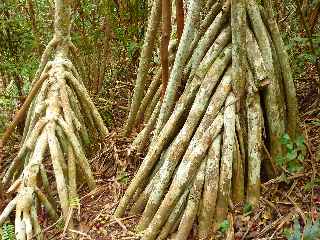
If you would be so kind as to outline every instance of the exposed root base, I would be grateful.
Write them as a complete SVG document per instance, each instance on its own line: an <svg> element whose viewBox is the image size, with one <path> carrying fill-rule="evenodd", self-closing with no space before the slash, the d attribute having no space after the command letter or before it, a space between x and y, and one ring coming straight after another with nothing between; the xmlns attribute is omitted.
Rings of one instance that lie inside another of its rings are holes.
<svg viewBox="0 0 320 240"><path fill-rule="evenodd" d="M158 69L142 102L140 109L131 109L131 116L139 115L136 122L131 122L131 126L138 124L143 116L146 125L136 138L132 146L139 151L143 150L147 142L151 139L146 156L115 212L115 217L121 217L133 202L130 214L143 213L136 231L143 231L142 240L167 239L169 235L173 239L186 239L194 227L199 239L207 239L212 236L213 228L228 217L228 207L230 202L249 202L253 205L257 204L260 194L260 170L263 162L270 176L278 172L274 161L276 156L281 155L283 150L278 140L286 131L294 137L297 123L295 103L288 100L295 99L295 92L286 54L278 34L275 22L266 20L273 18L272 11L266 11L253 0L245 1L226 1L222 7L219 3L213 5L209 14L201 23L200 30L194 34L193 39L185 39L196 26L197 12L197 1L191 1L185 26L178 49L163 101L155 93L161 89ZM187 81L180 99L175 103L176 90L182 79ZM263 152L263 145L267 146L270 158ZM191 51L189 46L185 46L186 41L192 45ZM150 114L150 108L155 110ZM172 105L174 110L170 111Z"/></svg>
<svg viewBox="0 0 320 240"><path fill-rule="evenodd" d="M6 173L2 184L7 185L11 179L16 179L8 191L16 191L17 195L8 205L0 216L0 224L1 226L12 211L16 209L15 226L16 240L33 239L43 239L37 216L37 210L38 202L45 206L50 216L54 219L58 218L56 203L50 193L50 188L46 170L43 165L48 151L54 172L60 204L64 222L72 228L72 219L70 215L75 204L78 200L77 191L77 176L83 176L90 189L95 188L95 181L88 162L84 153L83 146L90 142L87 129L96 129L102 136L106 136L108 132L100 116L89 97L73 64L66 58L64 50L57 50L54 60L47 62L44 67L40 66L39 70L44 69L40 78L44 78L38 92L32 100L31 107L28 113L21 149ZM47 61L48 52L44 52L42 63ZM48 194L47 197L42 191Z"/></svg>

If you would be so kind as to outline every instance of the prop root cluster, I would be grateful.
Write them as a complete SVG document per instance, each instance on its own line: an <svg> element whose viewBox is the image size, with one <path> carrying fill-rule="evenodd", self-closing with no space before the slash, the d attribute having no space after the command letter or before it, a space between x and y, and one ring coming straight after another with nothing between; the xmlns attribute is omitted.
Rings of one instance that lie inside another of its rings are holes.
<svg viewBox="0 0 320 240"><path fill-rule="evenodd" d="M33 98L27 117L23 139L20 150L17 156L12 162L2 181L6 186L13 178L14 182L7 192L17 191L17 195L7 206L0 216L0 226L8 218L10 213L15 209L15 234L17 240L32 239L44 239L37 216L37 208L40 203L45 207L52 218L58 220L57 204L52 195L52 187L48 180L46 159L48 154L51 161L64 222L70 225L72 224L72 210L74 202L78 199L77 194L77 179L83 175L83 179L91 189L95 187L95 181L88 162L84 152L84 145L89 143L88 129L93 131L97 129L104 137L108 132L99 114L93 104L74 66L65 55L65 50L58 48L53 60L48 62L48 56L54 49L50 43L42 58L43 70L37 84L39 89ZM52 44L58 47L59 44Z"/></svg>
<svg viewBox="0 0 320 240"><path fill-rule="evenodd" d="M130 214L142 214L137 230L143 232L142 240L163 239L187 239L192 229L199 239L206 239L211 236L215 226L227 218L229 203L247 201L254 205L259 201L261 165L265 168L270 177L278 172L274 160L277 156L282 154L282 148L278 140L286 131L292 136L296 135L297 121L297 110L294 87L287 56L276 24L273 17L269 1L264 1L264 8L254 0L207 2L210 9L201 22L199 0L190 2L184 30L180 40L163 99L158 96L161 88L160 67L157 71L144 97L142 92L134 94L142 99L132 105L140 105L140 109L131 108L128 130L143 118L145 126L137 136L132 146L142 152L150 138L150 144L144 160L121 200L115 214L118 217L122 216L126 209L130 209ZM153 12L150 16L146 41L150 40L149 31L154 32L158 22ZM146 55L141 55L140 70L145 72ZM152 47L145 42L143 53L153 51ZM139 70L136 85L141 84L142 74ZM153 11L159 8L159 0L154 0ZM178 97L178 89L185 85L182 94ZM137 116L134 122L131 116ZM142 88L136 86L136 91Z"/></svg>

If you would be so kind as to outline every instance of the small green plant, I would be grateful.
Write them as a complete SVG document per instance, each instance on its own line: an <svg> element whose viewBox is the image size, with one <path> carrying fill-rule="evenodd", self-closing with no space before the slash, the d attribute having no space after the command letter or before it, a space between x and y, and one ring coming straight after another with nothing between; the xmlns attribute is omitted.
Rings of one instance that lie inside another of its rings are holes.
<svg viewBox="0 0 320 240"><path fill-rule="evenodd" d="M286 228L284 229L283 234L288 240L300 240L301 238L301 227L297 219L295 219L294 222L294 224L292 229Z"/></svg>
<svg viewBox="0 0 320 240"><path fill-rule="evenodd" d="M4 225L3 223L2 230L2 240L14 240L15 238L15 234L14 225L10 223L5 223Z"/></svg>
<svg viewBox="0 0 320 240"><path fill-rule="evenodd" d="M80 201L79 197L75 196L76 197L72 197L69 199L69 203L70 209L73 209L78 211L78 216L80 216Z"/></svg>
<svg viewBox="0 0 320 240"><path fill-rule="evenodd" d="M287 229L289 228L284 229L283 234L288 240L298 240L302 239L307 240L312 240L319 239L320 237L320 224L319 220L314 223L309 219L308 218L304 228L302 232L302 228L298 220L296 219L295 218L293 228L291 229Z"/></svg>
<svg viewBox="0 0 320 240"><path fill-rule="evenodd" d="M61 232L63 230L65 226L65 222L61 219L57 222L56 227L56 228L60 230Z"/></svg>
<svg viewBox="0 0 320 240"><path fill-rule="evenodd" d="M308 192L312 190L311 189L315 187L320 185L320 178L314 178L316 179L309 181L311 182L307 182L304 186L304 190Z"/></svg>
<svg viewBox="0 0 320 240"><path fill-rule="evenodd" d="M139 44L133 41L129 41L126 46L126 47L128 54L129 58L132 59L136 52L138 52L141 47L141 44Z"/></svg>
<svg viewBox="0 0 320 240"><path fill-rule="evenodd" d="M218 230L222 233L224 233L229 229L230 225L229 221L228 220L224 220L219 226Z"/></svg>
<svg viewBox="0 0 320 240"><path fill-rule="evenodd" d="M69 201L70 207L74 209L79 209L80 207L80 199L77 197L72 197L74 198L70 198Z"/></svg>
<svg viewBox="0 0 320 240"><path fill-rule="evenodd" d="M320 119L318 119L311 121L311 124L315 126L320 126Z"/></svg>
<svg viewBox="0 0 320 240"><path fill-rule="evenodd" d="M320 35L316 34L313 34L310 38L306 37L298 36L296 36L290 39L288 45L287 43L287 48L292 54L292 61L294 62L295 70L297 74L301 73L305 71L305 65L306 63L310 63L314 65L317 63L317 60L320 56L320 51L318 47L314 47L319 45L320 41ZM313 52L310 48L310 43L312 42L314 50Z"/></svg>
<svg viewBox="0 0 320 240"><path fill-rule="evenodd" d="M303 135L298 137L294 140L292 140L288 134L284 134L280 139L281 144L284 146L286 150L286 154L282 156L278 156L276 159L276 164L279 166L284 167L291 173L299 172L303 169L302 162L305 158L306 154L306 148L305 143Z"/></svg>
<svg viewBox="0 0 320 240"><path fill-rule="evenodd" d="M128 173L125 171L120 171L117 176L116 179L119 183L126 184L128 183L128 178L129 180Z"/></svg>
<svg viewBox="0 0 320 240"><path fill-rule="evenodd" d="M248 215L252 213L253 208L251 203L247 202L247 204L246 202L243 209L244 215Z"/></svg>

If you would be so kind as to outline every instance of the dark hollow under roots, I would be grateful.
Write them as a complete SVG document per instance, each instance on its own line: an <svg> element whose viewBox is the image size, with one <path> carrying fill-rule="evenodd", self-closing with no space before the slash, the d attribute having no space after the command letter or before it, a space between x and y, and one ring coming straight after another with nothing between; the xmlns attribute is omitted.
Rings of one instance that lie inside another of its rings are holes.
<svg viewBox="0 0 320 240"><path fill-rule="evenodd" d="M187 239L192 229L196 232L199 239L206 239L213 235L216 226L228 217L228 203L248 201L253 205L258 203L260 192L260 174L262 166L270 177L279 172L274 160L283 150L278 140L287 131L293 138L296 133L297 118L295 92L287 55L268 0L262 7L254 0L234 1L218 2L212 5L208 4L211 9L204 20L200 21L199 31L195 31L199 17L200 7L198 1L191 1L183 33L176 53L170 53L174 60L165 94L162 99L159 94L161 90L160 66L143 98L135 92L132 105L140 105L139 109L131 107L127 130L136 125L143 119L145 125L132 144L139 151L143 150L150 138L150 144L144 160L116 209L115 216L120 217L130 208L130 214L142 214L136 230L143 233L142 240L161 239ZM159 25L155 11L161 1L155 0L150 17L145 41L150 41L150 34ZM140 92L141 76L151 55L142 54L135 90ZM176 102L178 86L185 82L184 91ZM145 43L142 53L152 52L154 47Z"/></svg>

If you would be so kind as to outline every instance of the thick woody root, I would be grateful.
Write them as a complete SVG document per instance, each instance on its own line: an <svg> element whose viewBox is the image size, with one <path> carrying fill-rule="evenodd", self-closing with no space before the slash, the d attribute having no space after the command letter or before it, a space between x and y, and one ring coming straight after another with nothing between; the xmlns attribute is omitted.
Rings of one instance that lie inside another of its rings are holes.
<svg viewBox="0 0 320 240"><path fill-rule="evenodd" d="M230 202L242 203L246 201L255 206L259 200L260 192L260 172L263 166L269 176L273 176L278 170L274 161L277 156L282 153L282 148L278 140L287 130L292 137L296 130L289 127L296 127L296 104L289 99L295 99L295 93L287 57L276 24L273 20L272 11L266 11L253 0L228 2L213 4L209 13L200 24L200 30L188 40L190 52L184 52L184 35L189 34L196 25L187 20L195 17L196 1L191 1L186 22L187 29L183 32L169 78L167 90L162 101L159 99L161 87L159 68L156 73L137 112L139 123L143 118L145 126L133 142L133 147L141 152L150 140L149 147L144 160L121 200L115 212L116 218L124 215L126 209L130 209L130 214L142 214L136 231L143 231L143 240L162 239L187 239L194 227L199 239L208 239L219 224L228 217L228 207ZM183 92L175 103L171 101L178 86L182 82L186 83ZM170 111L171 103L175 107ZM190 29L187 24L193 24Z"/></svg>
<svg viewBox="0 0 320 240"><path fill-rule="evenodd" d="M0 226L15 208L15 234L17 240L32 239L44 239L41 231L37 216L37 207L39 202L45 207L52 218L58 220L57 204L50 192L50 188L46 170L44 166L44 162L48 153L51 161L56 182L57 192L64 222L71 227L72 219L69 215L77 198L77 176L83 176L90 189L95 188L95 181L84 152L84 145L89 143L88 129L97 129L104 137L108 132L100 116L89 97L72 63L62 55L57 54L53 60L47 63L51 68L45 67L42 76L47 76L32 103L28 114L21 148L5 175L3 182L6 186L11 180L15 180L8 192L16 191L17 195L8 205L0 216Z"/></svg>
<svg viewBox="0 0 320 240"><path fill-rule="evenodd" d="M140 63L139 64L138 76L136 81L133 98L131 104L130 111L127 123L125 129L124 134L126 135L130 133L135 122L140 104L143 98L144 86L150 64L152 58L152 54L155 46L156 38L160 21L161 9L161 0L154 0L153 3L147 29L146 36L142 50Z"/></svg>

